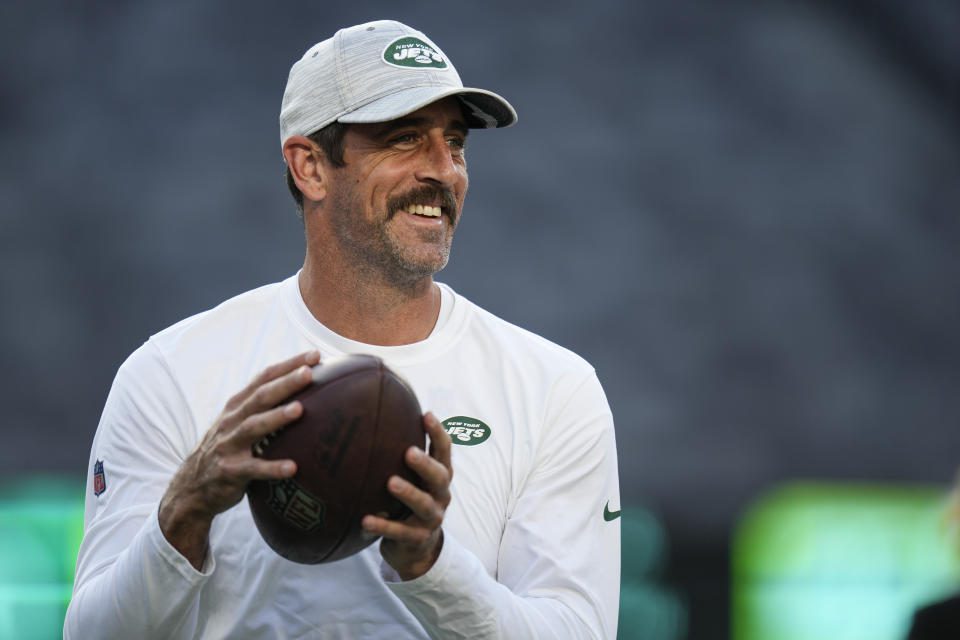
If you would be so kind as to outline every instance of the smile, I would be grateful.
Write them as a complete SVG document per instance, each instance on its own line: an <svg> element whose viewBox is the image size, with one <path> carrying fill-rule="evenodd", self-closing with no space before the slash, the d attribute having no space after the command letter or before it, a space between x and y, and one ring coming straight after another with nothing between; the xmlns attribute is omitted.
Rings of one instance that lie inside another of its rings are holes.
<svg viewBox="0 0 960 640"><path fill-rule="evenodd" d="M417 204L413 204L406 207L404 211L411 214L428 217L440 217L442 212L441 207Z"/></svg>

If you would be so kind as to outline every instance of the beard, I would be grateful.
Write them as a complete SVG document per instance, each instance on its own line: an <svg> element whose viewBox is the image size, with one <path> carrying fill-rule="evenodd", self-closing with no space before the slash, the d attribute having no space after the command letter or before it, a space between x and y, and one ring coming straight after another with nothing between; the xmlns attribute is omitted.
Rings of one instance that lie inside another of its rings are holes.
<svg viewBox="0 0 960 640"><path fill-rule="evenodd" d="M377 212L372 220L365 217L363 205L358 194L353 189L339 189L329 194L333 223L332 228L341 249L358 271L371 278L382 278L398 289L408 289L441 270L448 264L453 235L460 213L456 199L450 190L437 187L424 186L387 200L386 211ZM451 224L432 228L416 229L416 237L412 239L401 237L393 221L409 204L440 201Z"/></svg>

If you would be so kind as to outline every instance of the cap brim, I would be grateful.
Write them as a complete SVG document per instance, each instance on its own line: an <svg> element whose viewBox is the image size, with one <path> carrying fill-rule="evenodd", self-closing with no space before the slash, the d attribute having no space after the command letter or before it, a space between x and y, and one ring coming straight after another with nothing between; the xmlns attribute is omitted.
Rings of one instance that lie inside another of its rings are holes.
<svg viewBox="0 0 960 640"><path fill-rule="evenodd" d="M402 117L441 99L454 95L459 98L464 107L464 114L469 128L496 128L510 126L517 121L516 111L504 98L492 92L480 89L469 88L425 86L405 89L373 101L337 118L340 123L374 123L385 122Z"/></svg>

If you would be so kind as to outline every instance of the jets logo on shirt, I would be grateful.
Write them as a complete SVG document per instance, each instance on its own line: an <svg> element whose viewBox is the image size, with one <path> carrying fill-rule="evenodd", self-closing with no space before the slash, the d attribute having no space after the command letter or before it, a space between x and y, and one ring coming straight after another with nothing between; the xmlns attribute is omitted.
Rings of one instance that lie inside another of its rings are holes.
<svg viewBox="0 0 960 640"><path fill-rule="evenodd" d="M93 487L95 496L99 496L106 491L106 482L103 461L97 460L95 463L93 471Z"/></svg>
<svg viewBox="0 0 960 640"><path fill-rule="evenodd" d="M466 416L457 416L446 419L442 423L446 431L451 438L453 445L474 446L484 442L491 436L491 430L489 426L482 421L478 419Z"/></svg>

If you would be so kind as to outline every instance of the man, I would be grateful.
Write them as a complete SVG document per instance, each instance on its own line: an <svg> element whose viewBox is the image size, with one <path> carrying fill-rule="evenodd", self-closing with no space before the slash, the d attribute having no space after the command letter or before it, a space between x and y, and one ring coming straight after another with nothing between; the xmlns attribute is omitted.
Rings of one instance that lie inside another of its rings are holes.
<svg viewBox="0 0 960 640"><path fill-rule="evenodd" d="M445 265L468 185L464 148L469 128L508 126L517 118L511 106L495 93L463 87L451 63L428 37L397 22L380 21L345 29L310 49L291 69L280 116L282 149L291 189L303 212L307 250L302 271L285 281L248 292L153 336L122 365L112 388L92 447L85 533L64 636L124 638L614 638L616 631L619 585L619 498L611 412L592 368L574 354L491 316L431 277ZM329 355L364 352L381 357L409 381L429 413L423 417L431 451L409 450L405 461L422 478L424 490L392 477L387 488L413 511L402 523L366 514L361 525L382 543L334 564L300 565L279 558L260 538L242 495L249 480L292 477L294 462L255 459L250 449L265 435L298 418L303 407L284 400L308 383L310 367Z"/></svg>

